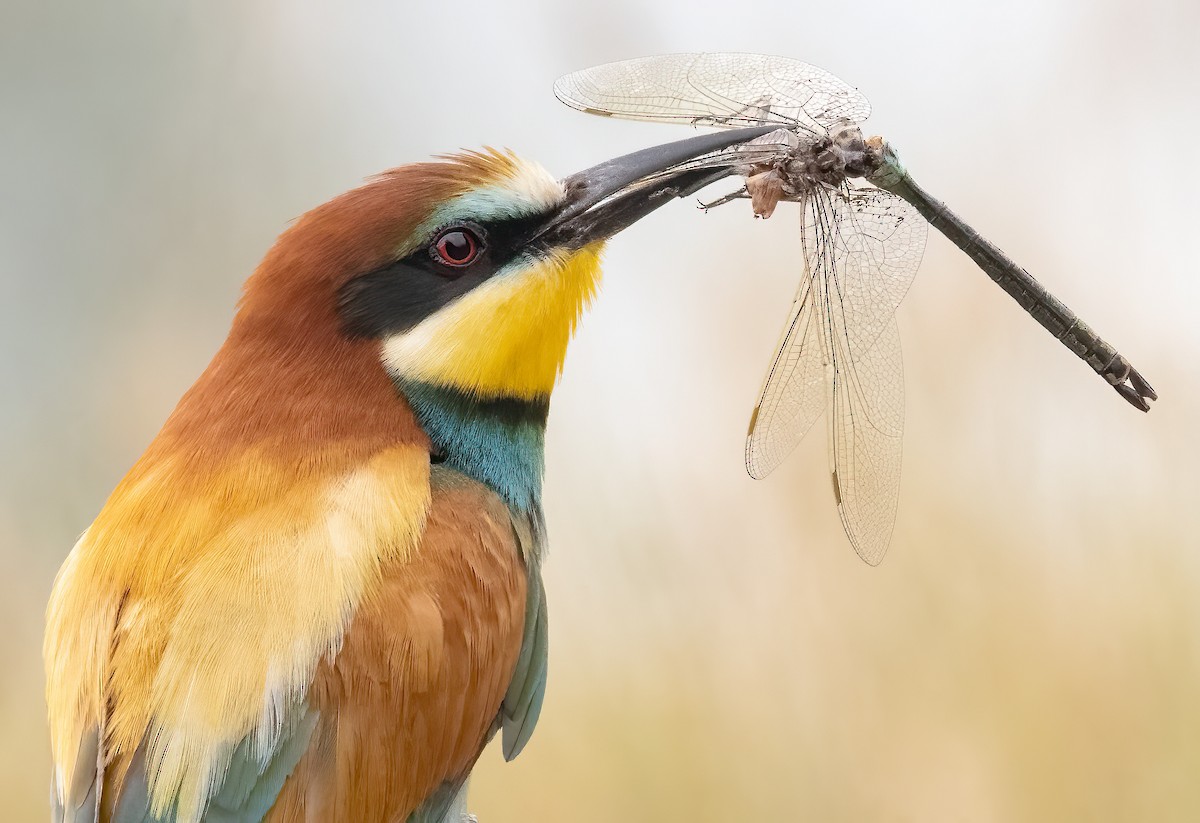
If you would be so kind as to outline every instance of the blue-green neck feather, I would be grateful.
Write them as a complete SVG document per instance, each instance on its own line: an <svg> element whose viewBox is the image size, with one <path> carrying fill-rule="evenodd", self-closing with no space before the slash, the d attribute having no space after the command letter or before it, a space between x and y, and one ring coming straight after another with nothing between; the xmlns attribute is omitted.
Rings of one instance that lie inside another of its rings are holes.
<svg viewBox="0 0 1200 823"><path fill-rule="evenodd" d="M445 466L478 480L493 489L515 511L528 514L540 510L544 455L544 434L549 405L549 397L530 400L513 398L485 399L474 398L459 390L411 380L397 380L398 387L408 400L423 428L444 458Z"/></svg>

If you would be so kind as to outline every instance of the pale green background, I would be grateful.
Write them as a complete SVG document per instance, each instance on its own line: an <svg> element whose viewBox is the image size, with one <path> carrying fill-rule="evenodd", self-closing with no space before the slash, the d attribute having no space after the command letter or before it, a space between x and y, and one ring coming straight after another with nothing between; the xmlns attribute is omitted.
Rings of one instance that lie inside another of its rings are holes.
<svg viewBox="0 0 1200 823"><path fill-rule="evenodd" d="M1163 397L1148 417L1134 411L1039 328L947 242L931 235L922 273L899 312L909 376L902 504L889 557L877 570L861 564L842 535L829 486L821 427L768 482L751 482L741 467L744 426L799 275L797 217L786 205L765 225L741 203L704 216L678 203L620 236L608 251L606 289L575 342L550 420L548 467L552 648L549 698L531 747L513 765L486 751L472 800L483 821L1180 821L1200 818L1200 380L1200 279L1197 264L1200 7L1193 0L702 3L667 0L539 3L47 2L4 0L0 13L0 484L1 815L5 821L44 820L49 774L40 691L42 610L56 566L223 338L241 282L288 220L378 170L461 147L508 146L562 175L625 151L687 135L669 127L589 119L555 103L549 85L558 74L602 61L673 50L750 50L808 59L862 88L876 106L867 131L887 134L920 181L1028 267L1137 364Z"/></svg>

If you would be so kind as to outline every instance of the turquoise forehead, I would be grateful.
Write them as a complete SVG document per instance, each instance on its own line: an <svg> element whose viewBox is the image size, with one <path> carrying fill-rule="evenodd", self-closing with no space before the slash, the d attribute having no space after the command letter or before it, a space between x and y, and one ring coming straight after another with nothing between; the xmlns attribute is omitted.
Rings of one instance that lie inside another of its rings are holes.
<svg viewBox="0 0 1200 823"><path fill-rule="evenodd" d="M543 173L536 176L526 173L499 183L489 184L462 194L439 205L418 227L413 236L414 246L423 244L441 227L461 221L487 222L528 217L547 213L558 205L563 193L558 183Z"/></svg>

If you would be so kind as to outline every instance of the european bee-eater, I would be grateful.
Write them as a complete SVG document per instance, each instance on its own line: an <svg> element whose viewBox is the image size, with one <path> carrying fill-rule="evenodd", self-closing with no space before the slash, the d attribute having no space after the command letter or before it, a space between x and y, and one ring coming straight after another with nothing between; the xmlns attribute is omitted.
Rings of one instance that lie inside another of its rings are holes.
<svg viewBox="0 0 1200 823"><path fill-rule="evenodd" d="M481 750L498 729L509 760L525 746L539 715L547 673L547 611L539 567L546 540L541 505L544 425L570 336L599 283L599 256L604 240L672 199L724 173L677 165L760 135L767 127L706 135L626 155L560 181L510 153L487 150L394 169L308 212L285 231L247 282L227 340L75 546L57 577L49 605L45 645L55 821L435 823L464 816L466 780Z"/></svg>

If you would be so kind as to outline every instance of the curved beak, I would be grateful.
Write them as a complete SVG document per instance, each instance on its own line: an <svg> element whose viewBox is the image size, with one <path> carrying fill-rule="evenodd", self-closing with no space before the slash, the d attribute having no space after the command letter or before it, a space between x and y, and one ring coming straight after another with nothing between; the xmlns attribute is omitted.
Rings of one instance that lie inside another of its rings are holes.
<svg viewBox="0 0 1200 823"><path fill-rule="evenodd" d="M645 149L610 160L565 178L562 182L566 195L563 205L536 233L533 239L548 246L576 249L616 234L672 199L686 196L732 173L739 159L731 154L728 161L676 169L682 164L748 141L776 130L778 125L770 125L731 130L702 135Z"/></svg>

